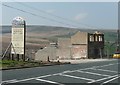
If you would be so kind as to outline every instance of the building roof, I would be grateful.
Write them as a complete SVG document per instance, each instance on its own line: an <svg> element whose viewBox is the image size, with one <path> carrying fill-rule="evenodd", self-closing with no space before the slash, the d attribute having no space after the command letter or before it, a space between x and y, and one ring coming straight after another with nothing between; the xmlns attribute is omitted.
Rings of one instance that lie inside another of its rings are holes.
<svg viewBox="0 0 120 85"><path fill-rule="evenodd" d="M77 33L72 36L71 37L71 43L74 44L87 44L88 38L88 33L86 32L82 32L78 31Z"/></svg>
<svg viewBox="0 0 120 85"><path fill-rule="evenodd" d="M104 34L98 31L95 31L94 34Z"/></svg>

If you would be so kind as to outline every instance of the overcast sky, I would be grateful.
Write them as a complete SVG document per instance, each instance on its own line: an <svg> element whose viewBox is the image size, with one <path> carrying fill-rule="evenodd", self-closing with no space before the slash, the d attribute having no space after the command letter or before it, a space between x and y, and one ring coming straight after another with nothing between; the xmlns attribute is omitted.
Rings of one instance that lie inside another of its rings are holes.
<svg viewBox="0 0 120 85"><path fill-rule="evenodd" d="M45 25L56 26L73 27L83 27L87 28L87 27L92 29L96 28L103 29L117 29L118 27L118 3L116 2L3 2L3 4L9 6L19 9L21 9L19 10L14 9L9 7L3 6L2 7L2 24L5 25L11 25L13 18L17 17L15 16L20 16L24 18L25 19L27 24L30 25ZM19 11L21 10L25 11L26 12L23 12ZM35 15L32 15L33 13ZM62 18L57 18L60 17ZM32 14L30 14L31 12ZM62 19L63 18L65 19Z"/></svg>

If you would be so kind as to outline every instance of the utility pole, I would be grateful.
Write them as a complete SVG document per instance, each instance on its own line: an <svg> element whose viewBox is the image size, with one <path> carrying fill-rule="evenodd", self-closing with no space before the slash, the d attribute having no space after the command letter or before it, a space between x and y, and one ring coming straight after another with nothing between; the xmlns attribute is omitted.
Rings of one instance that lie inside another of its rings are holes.
<svg viewBox="0 0 120 85"><path fill-rule="evenodd" d="M116 51L119 52L120 52L120 40L119 42L120 38L120 33L118 28L117 33L117 42Z"/></svg>

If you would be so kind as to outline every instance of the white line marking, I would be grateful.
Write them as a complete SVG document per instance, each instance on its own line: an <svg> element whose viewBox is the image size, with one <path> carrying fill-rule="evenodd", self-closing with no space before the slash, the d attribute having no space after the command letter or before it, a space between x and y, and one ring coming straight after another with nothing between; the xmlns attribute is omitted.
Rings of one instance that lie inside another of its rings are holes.
<svg viewBox="0 0 120 85"><path fill-rule="evenodd" d="M111 79L102 83L101 85L105 84L114 80L120 77L120 76L118 76L116 77Z"/></svg>
<svg viewBox="0 0 120 85"><path fill-rule="evenodd" d="M64 72L61 72L61 73L49 74L49 75L39 76L39 77L32 77L32 78L28 78L29 79L15 80L14 78L13 81L7 80L2 82L7 82L7 83L16 83L16 82L21 82L21 81L28 81L28 80L36 79L37 78L49 77L49 76L53 76L53 75L59 75ZM69 72L75 72L79 70L87 70L87 69L94 69L96 67L97 68L97 67L105 67L105 66L115 65L115 64L119 64L119 63L107 64L107 65L103 65L103 66L94 66L90 68L78 69L78 70L74 70ZM94 82L94 80L92 82ZM65 71L64 71L65 72ZM80 78L80 77L79 77ZM82 77L81 77L82 78ZM87 78L86 78L87 79Z"/></svg>
<svg viewBox="0 0 120 85"><path fill-rule="evenodd" d="M60 75L63 73L55 73L57 74L53 74L53 76Z"/></svg>
<svg viewBox="0 0 120 85"><path fill-rule="evenodd" d="M61 72L64 73L68 73L75 72L75 70L73 71L68 70L68 71Z"/></svg>
<svg viewBox="0 0 120 85"><path fill-rule="evenodd" d="M12 80L2 81L2 83L7 82L12 82L17 80L15 79Z"/></svg>
<svg viewBox="0 0 120 85"><path fill-rule="evenodd" d="M93 69L91 68L84 68L84 69L72 70L73 71L69 70L61 72L62 73L69 73L76 72L80 70L84 70Z"/></svg>
<svg viewBox="0 0 120 85"><path fill-rule="evenodd" d="M90 68L93 70L103 71L115 73L119 73L116 71L114 71L102 69L96 69Z"/></svg>
<svg viewBox="0 0 120 85"><path fill-rule="evenodd" d="M10 82L6 82L9 83L14 83L26 81L35 79L33 78L27 78L29 79L18 80Z"/></svg>
<svg viewBox="0 0 120 85"><path fill-rule="evenodd" d="M50 75L39 76L41 77L35 77L38 78L42 78L52 76L52 74L48 74Z"/></svg>
<svg viewBox="0 0 120 85"><path fill-rule="evenodd" d="M111 63L113 64L108 64L100 66L93 66L93 68L96 68L109 66L113 65L120 64L120 63Z"/></svg>
<svg viewBox="0 0 120 85"><path fill-rule="evenodd" d="M36 79L36 80L45 82L54 84L63 85L65 84L61 84L57 82L47 80L41 79Z"/></svg>
<svg viewBox="0 0 120 85"><path fill-rule="evenodd" d="M95 80L82 77L73 76L64 74L60 75L63 76L64 76L73 78L85 80L90 81L95 81Z"/></svg>
<svg viewBox="0 0 120 85"><path fill-rule="evenodd" d="M118 76L119 75L115 75L113 76L112 76L100 79L90 82L87 83L92 83L100 81L111 78Z"/></svg>
<svg viewBox="0 0 120 85"><path fill-rule="evenodd" d="M27 79L19 80L13 83L19 82L31 80L35 79L33 78L29 78Z"/></svg>
<svg viewBox="0 0 120 85"><path fill-rule="evenodd" d="M89 67L91 68L87 68L75 70L75 71L82 70L87 70L92 68L94 67Z"/></svg>
<svg viewBox="0 0 120 85"><path fill-rule="evenodd" d="M15 80L17 79L5 81L3 82L6 83L4 82L8 83L14 83L26 81L31 80L38 78L42 78L52 76L51 73L50 75L46 75L38 77L25 79L19 80Z"/></svg>
<svg viewBox="0 0 120 85"><path fill-rule="evenodd" d="M103 76L111 76L109 75L108 75L96 73L91 72L83 71L78 70L77 72L85 73L94 75Z"/></svg>

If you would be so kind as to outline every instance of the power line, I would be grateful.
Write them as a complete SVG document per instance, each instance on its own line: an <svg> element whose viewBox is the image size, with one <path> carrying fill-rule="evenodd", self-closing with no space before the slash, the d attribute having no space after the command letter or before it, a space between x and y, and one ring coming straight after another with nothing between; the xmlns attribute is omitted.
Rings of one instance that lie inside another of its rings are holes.
<svg viewBox="0 0 120 85"><path fill-rule="evenodd" d="M99 27L92 26L87 24L76 22L70 19L66 18L64 18L60 16L50 13L47 12L36 8L26 4L17 2L19 4L29 8L37 11L41 13L41 12L52 16L58 18L62 19L63 20L67 21L77 24L81 25L80 24L90 28L97 28Z"/></svg>
<svg viewBox="0 0 120 85"><path fill-rule="evenodd" d="M15 7L4 4L1 5L8 7L9 8L11 8L25 13L30 14L37 17L51 21L55 22L69 26L72 26L77 28L79 27L66 23L62 22L49 18L35 14L35 13L30 12L17 8L15 8Z"/></svg>

